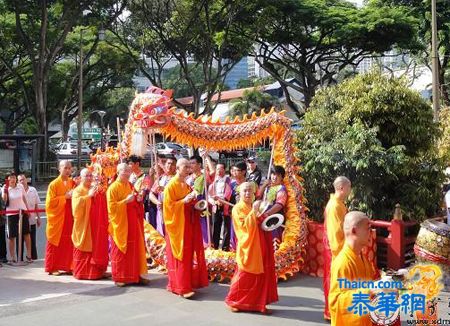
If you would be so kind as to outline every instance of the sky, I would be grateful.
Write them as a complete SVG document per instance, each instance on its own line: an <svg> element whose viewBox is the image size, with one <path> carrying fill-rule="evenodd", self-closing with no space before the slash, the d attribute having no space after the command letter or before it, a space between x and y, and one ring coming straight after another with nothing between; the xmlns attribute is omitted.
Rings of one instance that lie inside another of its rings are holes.
<svg viewBox="0 0 450 326"><path fill-rule="evenodd" d="M364 0L349 0L349 1L354 3L358 5L359 6L361 6L363 1Z"/></svg>

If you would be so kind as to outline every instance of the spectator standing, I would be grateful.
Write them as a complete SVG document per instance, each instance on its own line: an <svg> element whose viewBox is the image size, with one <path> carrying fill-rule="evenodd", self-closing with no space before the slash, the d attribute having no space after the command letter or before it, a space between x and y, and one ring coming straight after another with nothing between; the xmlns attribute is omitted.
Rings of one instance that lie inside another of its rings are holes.
<svg viewBox="0 0 450 326"><path fill-rule="evenodd" d="M19 182L23 187L26 193L26 199L30 210L38 210L41 202L36 188L28 185L28 181L25 175L23 173L17 177ZM38 259L37 251L36 232L37 227L40 227L41 224L40 213L36 212L31 212L33 213L29 213L30 235L31 239L31 258L34 260ZM21 257L24 253L20 253Z"/></svg>

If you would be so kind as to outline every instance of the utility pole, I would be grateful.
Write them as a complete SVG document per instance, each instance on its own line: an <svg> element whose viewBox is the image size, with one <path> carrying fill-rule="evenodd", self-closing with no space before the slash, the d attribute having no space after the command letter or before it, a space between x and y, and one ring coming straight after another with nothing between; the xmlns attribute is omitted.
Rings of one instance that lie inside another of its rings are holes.
<svg viewBox="0 0 450 326"><path fill-rule="evenodd" d="M437 37L437 19L436 0L431 0L432 22L432 83L433 110L434 121L438 122L439 118L439 108L440 96L439 73L439 56L437 42L438 44Z"/></svg>
<svg viewBox="0 0 450 326"><path fill-rule="evenodd" d="M77 160L77 164L78 172L80 171L81 165L82 142L82 137L83 117L82 119L83 113L83 28L80 28L80 55L79 78L79 90L78 113L78 141Z"/></svg>

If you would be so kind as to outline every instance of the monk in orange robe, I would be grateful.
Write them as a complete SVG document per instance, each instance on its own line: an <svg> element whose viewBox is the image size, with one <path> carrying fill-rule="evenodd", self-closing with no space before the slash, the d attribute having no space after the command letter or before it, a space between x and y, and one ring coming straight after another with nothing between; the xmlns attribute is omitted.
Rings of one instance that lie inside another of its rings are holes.
<svg viewBox="0 0 450 326"><path fill-rule="evenodd" d="M47 242L45 260L45 271L52 275L60 275L61 271L69 273L72 271L73 245L71 237L73 222L71 203L72 191L74 187L73 181L70 177L72 170L71 161L63 160L59 162L59 176L49 184L46 200L46 209L47 221L46 230Z"/></svg>
<svg viewBox="0 0 450 326"><path fill-rule="evenodd" d="M208 284L208 275L206 267L200 221L200 212L194 209L197 195L187 184L185 180L189 176L191 168L188 160L184 159L178 159L176 166L177 172L176 176L171 179L164 190L163 209L163 214L166 231L166 253L167 259L168 281L167 290L188 299L195 294L193 290L197 288L206 287Z"/></svg>
<svg viewBox="0 0 450 326"><path fill-rule="evenodd" d="M372 325L369 314L360 315L351 310L356 295L362 294L370 297L376 294L373 289L361 288L357 289L346 287L344 281L373 281L377 274L372 265L362 253L362 248L368 244L371 230L368 217L363 212L353 211L345 215L345 219L343 225L343 229L345 236L345 242L339 254L333 259L331 267L331 276L329 298L329 306L331 317L331 325L340 326L357 326Z"/></svg>
<svg viewBox="0 0 450 326"><path fill-rule="evenodd" d="M250 182L245 182L240 187L240 200L234 207L232 211L232 218L234 229L237 239L237 246L236 255L237 269L231 283L230 290L225 300L226 303L233 312L242 311L258 311L266 314L270 314L270 310L266 309L266 305L278 301L277 284L275 269L274 256L272 240L272 233L263 231L260 226L266 215L258 216L260 201L255 202L252 208L252 203L254 196L254 185Z"/></svg>
<svg viewBox="0 0 450 326"><path fill-rule="evenodd" d="M98 196L94 199L97 192L96 188L92 188L92 172L85 168L80 172L81 184L74 189L72 197L72 209L74 220L72 239L74 245L73 260L73 274L75 278L92 280L99 279L103 277L108 265L108 250L107 213L105 203L99 203ZM102 210L93 210L94 207L98 207L102 206Z"/></svg>
<svg viewBox="0 0 450 326"><path fill-rule="evenodd" d="M339 176L335 180L333 184L335 191L330 197L325 209L324 216L324 234L323 238L324 250L324 267L323 284L325 301L324 316L325 319L329 320L331 319L329 310L328 297L330 286L330 269L333 258L338 255L344 244L343 222L347 209L344 203L348 197L351 191L351 183L349 179L343 176Z"/></svg>
<svg viewBox="0 0 450 326"><path fill-rule="evenodd" d="M118 177L109 187L107 191L107 201L109 220L109 233L111 237L111 256L112 278L116 285L121 287L131 283L136 283L147 284L147 266L144 239L144 226L142 198L138 195L134 195L132 185L128 182L131 172L130 167L124 163L120 163L117 168Z"/></svg>

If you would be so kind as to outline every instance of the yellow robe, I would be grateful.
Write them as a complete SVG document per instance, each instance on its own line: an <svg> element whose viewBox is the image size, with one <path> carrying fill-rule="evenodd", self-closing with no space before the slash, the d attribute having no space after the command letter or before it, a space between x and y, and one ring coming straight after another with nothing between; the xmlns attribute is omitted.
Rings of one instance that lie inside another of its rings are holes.
<svg viewBox="0 0 450 326"><path fill-rule="evenodd" d="M338 279L345 279L349 281L356 280L373 280L375 275L372 265L362 254L357 255L346 243L336 258L334 258L331 267L331 275L329 299L329 307L331 315L331 325L340 326L356 326L373 325L368 314L360 316L352 311L347 310L352 306L353 295L357 293L369 293L369 289L354 289L340 288Z"/></svg>
<svg viewBox="0 0 450 326"><path fill-rule="evenodd" d="M73 229L72 234L72 240L75 247L80 250L86 252L92 252L92 240L90 220L91 197L88 196L89 189L81 184L74 189L72 197L72 212L74 219Z"/></svg>
<svg viewBox="0 0 450 326"><path fill-rule="evenodd" d="M252 209L252 206L241 201L233 207L232 214L232 218L235 235L236 235L238 244L236 254L236 259L239 269L246 272L256 274L260 274L264 273L263 259L261 251L259 231L259 227L256 216Z"/></svg>
<svg viewBox="0 0 450 326"><path fill-rule="evenodd" d="M127 207L126 199L129 194L132 194L132 190L128 182L122 182L119 180L115 180L109 187L107 191L107 200L109 220L109 224L108 231L116 245L122 253L126 253L127 247L128 228Z"/></svg>
<svg viewBox="0 0 450 326"><path fill-rule="evenodd" d="M184 233L185 221L184 208L185 206L184 199L191 191L190 187L176 175L176 176L172 178L164 189L163 212L163 216L166 232L169 236L172 254L177 260L183 260L183 249Z"/></svg>
<svg viewBox="0 0 450 326"><path fill-rule="evenodd" d="M48 242L55 246L59 246L59 244L64 224L65 216L65 208L67 199L65 198L66 193L72 189L74 185L72 179L67 178L65 185L63 179L59 176L49 184L46 199L46 210L47 220L46 231L46 235Z"/></svg>
<svg viewBox="0 0 450 326"><path fill-rule="evenodd" d="M327 236L332 255L332 258L336 257L342 248L345 242L343 230L343 226L344 218L347 212L347 208L346 208L344 203L337 198L334 194L331 194L328 202L325 209L325 219Z"/></svg>

